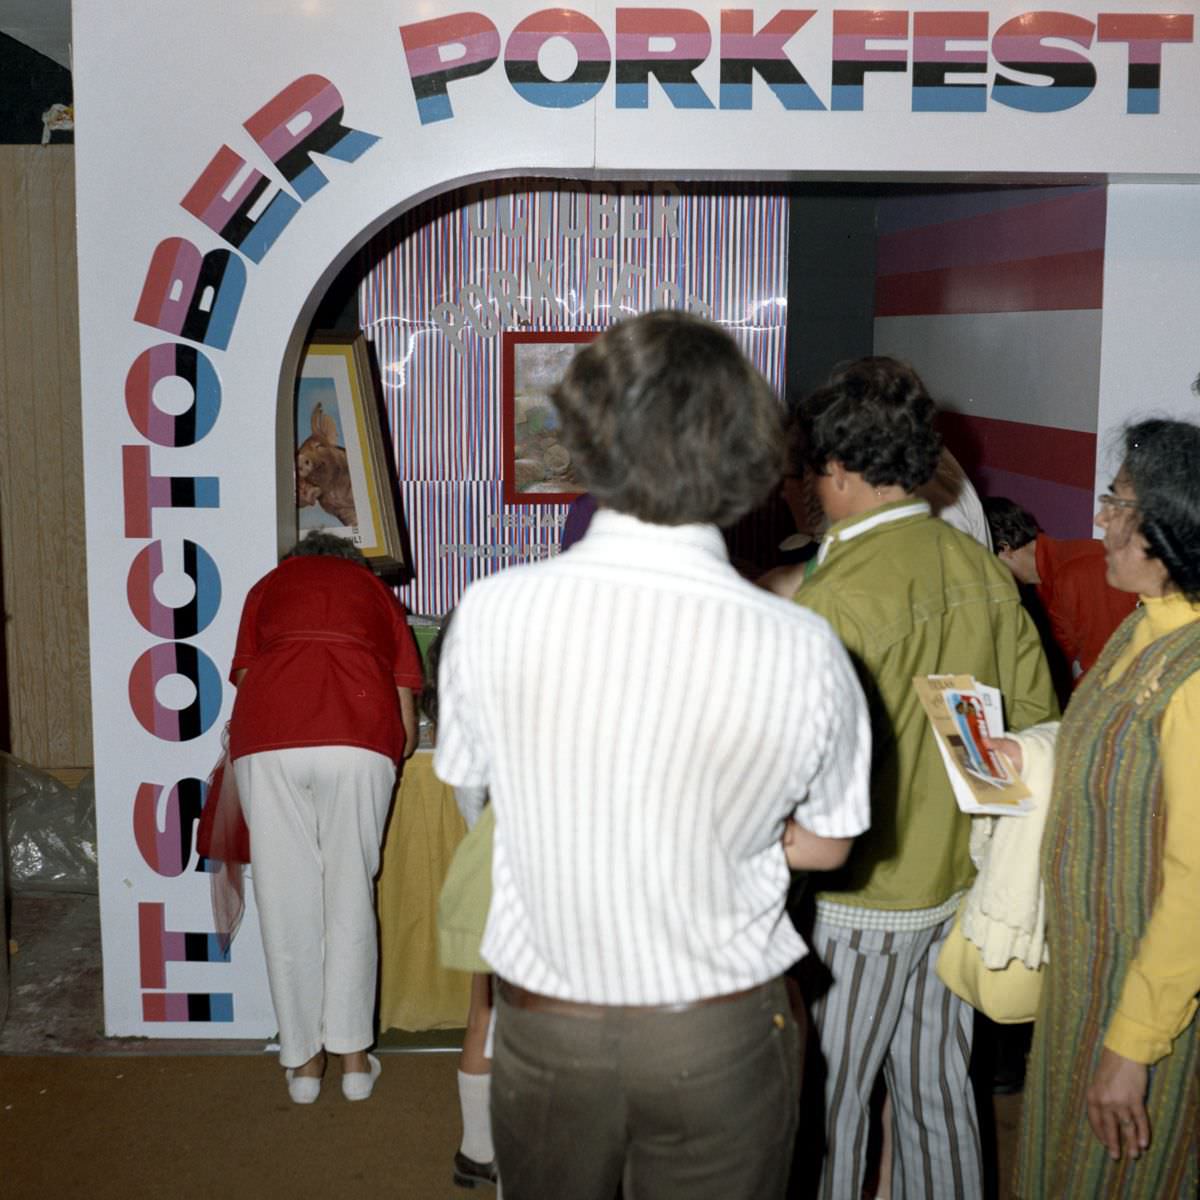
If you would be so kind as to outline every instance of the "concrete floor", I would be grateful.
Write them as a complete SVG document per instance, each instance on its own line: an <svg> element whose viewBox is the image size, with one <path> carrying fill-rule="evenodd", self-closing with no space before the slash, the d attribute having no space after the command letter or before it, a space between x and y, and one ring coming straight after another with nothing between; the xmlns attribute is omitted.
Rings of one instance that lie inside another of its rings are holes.
<svg viewBox="0 0 1200 1200"><path fill-rule="evenodd" d="M0 1054L171 1055L214 1055L275 1053L276 1045L256 1039L191 1039L109 1038L104 1035L99 901L95 895L23 892L12 896L9 937L9 1006L6 1020L0 1004ZM462 1047L462 1030L439 1030L415 1033L391 1029L380 1037L375 1052L458 1052Z"/></svg>
<svg viewBox="0 0 1200 1200"><path fill-rule="evenodd" d="M104 1036L99 911L96 895L27 892L13 895L9 935L9 1011L0 1031L0 1054L30 1055L53 1054L115 1055L176 1054L260 1054L266 1049L262 1040L109 1038Z"/></svg>
<svg viewBox="0 0 1200 1200"><path fill-rule="evenodd" d="M255 1055L274 1052L275 1047L258 1040L105 1038L103 1027L99 910L96 896L58 893L25 893L12 896L9 971L10 994L7 1018L0 1027L0 1055L88 1055L92 1056ZM988 1198L1006 1198L1016 1144L1021 1096L994 1096L981 1095L981 1122L985 1136L985 1160L993 1163L987 1190ZM461 1033L407 1034L391 1030L376 1049L383 1052L453 1051L461 1046Z"/></svg>

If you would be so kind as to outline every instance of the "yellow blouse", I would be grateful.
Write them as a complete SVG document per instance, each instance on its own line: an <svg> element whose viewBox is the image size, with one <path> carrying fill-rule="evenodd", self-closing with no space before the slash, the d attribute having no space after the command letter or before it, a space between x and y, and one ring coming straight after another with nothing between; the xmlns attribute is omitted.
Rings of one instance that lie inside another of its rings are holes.
<svg viewBox="0 0 1200 1200"><path fill-rule="evenodd" d="M1128 1059L1150 1064L1170 1053L1173 1040L1187 1027L1195 1015L1200 984L1200 767L1196 754L1200 739L1200 676L1198 672L1177 689L1164 714L1161 743L1166 824L1160 892L1136 955L1126 975L1120 999L1105 1038L1105 1046ZM1143 598L1144 618L1135 630L1128 649L1110 670L1107 683L1118 679L1135 656L1152 641L1200 617L1200 605L1191 605L1179 593L1160 598Z"/></svg>

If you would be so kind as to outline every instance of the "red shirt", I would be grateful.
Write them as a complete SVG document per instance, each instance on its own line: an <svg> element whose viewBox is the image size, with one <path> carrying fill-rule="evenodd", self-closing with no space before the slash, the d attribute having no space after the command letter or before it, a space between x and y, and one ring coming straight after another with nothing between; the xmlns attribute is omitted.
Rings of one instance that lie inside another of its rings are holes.
<svg viewBox="0 0 1200 1200"><path fill-rule="evenodd" d="M1082 672L1086 672L1093 664L1113 631L1136 606L1138 596L1111 588L1106 579L1105 549L1102 542L1093 539L1061 540L1038 533L1035 550L1039 582L1037 592L1051 624L1055 640L1069 663L1079 662Z"/></svg>
<svg viewBox="0 0 1200 1200"><path fill-rule="evenodd" d="M305 556L286 560L253 586L245 601L230 675L246 668L236 699L230 726L230 759L266 750L318 745L350 745L375 751L401 761L405 739L396 687L419 691L422 683L421 661L403 609L395 597L370 571L351 561L328 556Z"/></svg>

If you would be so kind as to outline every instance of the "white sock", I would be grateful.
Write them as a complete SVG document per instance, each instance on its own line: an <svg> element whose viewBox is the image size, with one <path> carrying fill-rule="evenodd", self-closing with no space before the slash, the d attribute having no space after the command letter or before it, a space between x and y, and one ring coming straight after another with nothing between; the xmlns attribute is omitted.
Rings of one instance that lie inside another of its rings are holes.
<svg viewBox="0 0 1200 1200"><path fill-rule="evenodd" d="M494 1153L490 1124L490 1074L468 1074L459 1070L458 1075L458 1086L463 1126L463 1135L460 1151L467 1157L477 1162L486 1163L493 1161Z"/></svg>

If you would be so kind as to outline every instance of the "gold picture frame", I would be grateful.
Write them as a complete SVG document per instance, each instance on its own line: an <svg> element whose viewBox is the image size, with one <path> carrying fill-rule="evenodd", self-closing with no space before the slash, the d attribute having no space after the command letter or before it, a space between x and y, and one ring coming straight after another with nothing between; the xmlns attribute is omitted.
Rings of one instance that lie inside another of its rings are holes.
<svg viewBox="0 0 1200 1200"><path fill-rule="evenodd" d="M295 464L297 529L301 539L316 529L351 539L376 569L390 573L404 568L405 560L378 403L365 339L361 334L317 333L305 349L297 375L295 399Z"/></svg>

